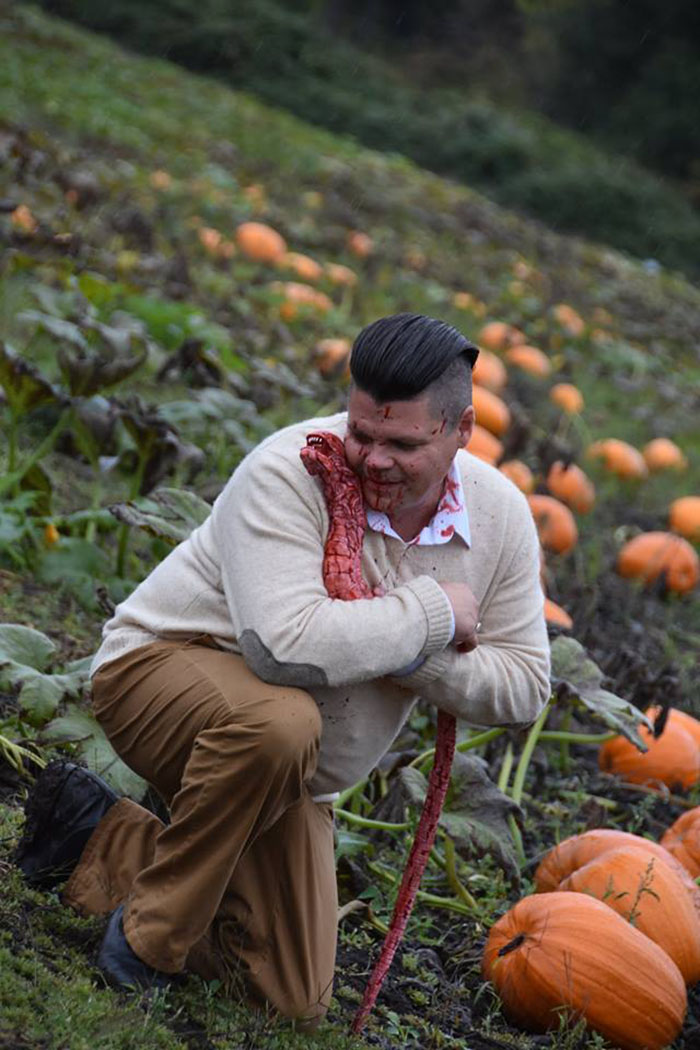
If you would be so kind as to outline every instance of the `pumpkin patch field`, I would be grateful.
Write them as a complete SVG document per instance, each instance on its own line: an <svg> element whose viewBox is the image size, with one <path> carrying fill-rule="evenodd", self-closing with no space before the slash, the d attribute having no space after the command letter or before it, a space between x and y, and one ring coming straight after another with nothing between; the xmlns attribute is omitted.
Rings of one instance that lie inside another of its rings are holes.
<svg viewBox="0 0 700 1050"><path fill-rule="evenodd" d="M25 6L0 11L0 850L0 1046L30 1050L171 1050L402 1047L478 1050L698 1050L700 1034L700 291L675 272L548 229L501 209L467 187L428 174L401 157L371 152L163 61L143 59ZM203 519L237 462L269 433L293 421L345 407L351 342L363 324L401 310L441 317L482 348L473 379L478 428L467 450L502 471L527 497L541 541L540 574L552 655L551 700L533 726L520 732L461 723L447 799L413 913L375 1007L359 1036L349 1030L385 934L433 764L437 712L421 702L379 767L335 804L340 932L333 1003L328 1019L314 1034L302 1034L261 1011L251 1015L238 995L192 976L166 993L121 996L101 985L95 963L105 923L69 913L57 893L28 888L13 861L32 778L54 756L70 756L103 774L117 791L159 810L154 793L119 760L89 712L88 668L109 611Z"/></svg>

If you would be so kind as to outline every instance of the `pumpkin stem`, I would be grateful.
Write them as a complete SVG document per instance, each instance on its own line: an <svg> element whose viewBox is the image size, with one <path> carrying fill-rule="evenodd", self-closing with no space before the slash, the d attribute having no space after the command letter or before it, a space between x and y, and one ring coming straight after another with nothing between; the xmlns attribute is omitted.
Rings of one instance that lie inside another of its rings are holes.
<svg viewBox="0 0 700 1050"><path fill-rule="evenodd" d="M524 942L526 938L525 933L520 933L513 938L510 942L497 951L497 955L501 957L506 955L520 947Z"/></svg>

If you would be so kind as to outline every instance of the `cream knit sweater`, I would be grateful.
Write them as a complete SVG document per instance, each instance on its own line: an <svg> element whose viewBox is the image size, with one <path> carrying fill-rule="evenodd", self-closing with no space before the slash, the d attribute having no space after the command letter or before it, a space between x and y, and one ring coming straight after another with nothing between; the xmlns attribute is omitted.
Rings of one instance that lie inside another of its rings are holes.
<svg viewBox="0 0 700 1050"><path fill-rule="evenodd" d="M328 598L320 570L329 521L320 485L304 468L298 455L308 432L326 429L345 436L346 414L326 418L309 420L278 431L260 444L239 465L215 503L210 517L164 559L117 609L105 628L92 670L135 647L153 640L208 634L223 648L242 654L249 667L264 681L303 687L315 698L324 719L319 767L310 788L314 796L344 789L368 774L389 747L419 696L476 725L519 725L534 721L549 693L549 654L540 584L538 539L525 497L501 473L464 451L458 453L473 546L469 548L458 536L439 546L413 546L368 529L363 540L362 575L371 586L385 585L385 597L347 602ZM451 607L439 581L466 580L478 600L482 625L478 649L461 655L451 643ZM392 679L392 673L411 664L420 655L425 662L409 676Z"/></svg>

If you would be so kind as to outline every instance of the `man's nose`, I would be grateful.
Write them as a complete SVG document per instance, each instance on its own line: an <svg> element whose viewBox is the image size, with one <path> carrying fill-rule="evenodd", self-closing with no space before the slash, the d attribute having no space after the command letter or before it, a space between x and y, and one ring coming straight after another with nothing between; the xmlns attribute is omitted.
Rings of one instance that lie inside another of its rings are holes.
<svg viewBox="0 0 700 1050"><path fill-rule="evenodd" d="M389 469L393 464L393 459L390 452L386 447L379 444L373 444L369 450L365 462L365 466L371 470L378 471Z"/></svg>

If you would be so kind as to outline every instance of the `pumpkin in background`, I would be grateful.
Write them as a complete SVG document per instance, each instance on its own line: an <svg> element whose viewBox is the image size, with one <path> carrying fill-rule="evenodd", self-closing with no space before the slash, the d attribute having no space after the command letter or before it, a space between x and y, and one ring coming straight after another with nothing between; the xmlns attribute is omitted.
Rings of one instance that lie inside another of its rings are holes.
<svg viewBox="0 0 700 1050"><path fill-rule="evenodd" d="M519 460L507 460L500 464L498 469L510 479L516 486L521 491L526 494L532 493L535 486L535 480L531 470L525 463Z"/></svg>
<svg viewBox="0 0 700 1050"><path fill-rule="evenodd" d="M599 766L601 770L618 776L629 783L644 784L662 783L672 789L687 790L700 780L700 750L690 733L678 722L669 719L660 737L656 739L646 727L640 725L639 734L648 746L647 752L642 752L624 736L618 735L602 744L598 754Z"/></svg>
<svg viewBox="0 0 700 1050"><path fill-rule="evenodd" d="M481 349L472 370L472 377L474 384L487 388L497 393L505 386L507 379L507 372L504 364L497 355L486 349Z"/></svg>
<svg viewBox="0 0 700 1050"><path fill-rule="evenodd" d="M325 267L326 275L333 284L343 286L352 287L356 285L358 280L357 275L351 268L342 264L332 263L327 263Z"/></svg>
<svg viewBox="0 0 700 1050"><path fill-rule="evenodd" d="M686 457L678 446L668 438L659 437L648 442L641 451L649 471L653 472L670 469L677 470L684 470L688 465Z"/></svg>
<svg viewBox="0 0 700 1050"><path fill-rule="evenodd" d="M580 414L584 406L583 396L579 390L575 385L568 383L562 382L553 385L549 393L550 400L568 414Z"/></svg>
<svg viewBox="0 0 700 1050"><path fill-rule="evenodd" d="M545 623L568 630L572 629L573 625L573 621L570 615L560 606L548 598L545 598L544 607Z"/></svg>
<svg viewBox="0 0 700 1050"><path fill-rule="evenodd" d="M283 296L283 300L279 307L280 316L285 320L293 320L298 314L301 309L323 314L327 312L332 308L333 304L328 296L307 284L289 281L291 282L272 282L271 290Z"/></svg>
<svg viewBox="0 0 700 1050"><path fill-rule="evenodd" d="M477 345L492 351L501 351L516 344L525 342L525 336L520 330L511 325L498 321L493 321L484 325L477 334L476 341Z"/></svg>
<svg viewBox="0 0 700 1050"><path fill-rule="evenodd" d="M475 411L477 422L497 437L503 435L510 425L511 419L510 411L506 403L493 392L483 387L474 386L472 401Z"/></svg>
<svg viewBox="0 0 700 1050"><path fill-rule="evenodd" d="M573 463L566 465L561 461L557 461L551 466L546 479L546 484L552 495L563 502L577 513L585 514L591 511L595 502L595 486L585 473L577 464Z"/></svg>
<svg viewBox="0 0 700 1050"><path fill-rule="evenodd" d="M685 496L673 501L669 509L669 524L671 529L693 542L700 542L700 496Z"/></svg>
<svg viewBox="0 0 700 1050"><path fill-rule="evenodd" d="M318 281L323 275L323 268L317 261L306 255L295 252L285 252L278 261L278 265L282 268L291 270L300 278L304 281Z"/></svg>
<svg viewBox="0 0 700 1050"><path fill-rule="evenodd" d="M677 708L671 707L668 710L667 720L680 725L691 735L700 750L700 721L691 715ZM648 708L647 714L654 724L661 714L662 710L661 706L653 706Z"/></svg>
<svg viewBox="0 0 700 1050"><path fill-rule="evenodd" d="M677 873L662 860L649 854L648 850L634 846L625 846L607 851L578 868L560 883L558 890L585 893L606 904L662 948L677 965L687 985L695 984L700 978L700 918Z"/></svg>
<svg viewBox="0 0 700 1050"><path fill-rule="evenodd" d="M600 459L607 471L625 479L642 479L648 475L648 469L643 456L638 450L628 443L616 438L609 438L590 444L586 454L590 459Z"/></svg>
<svg viewBox="0 0 700 1050"><path fill-rule="evenodd" d="M617 560L617 570L620 575L627 578L638 578L649 584L663 574L668 589L680 593L691 591L700 579L700 560L697 553L687 540L682 537L669 532L655 531L640 534L627 542L620 550Z"/></svg>
<svg viewBox="0 0 700 1050"><path fill-rule="evenodd" d="M360 231L354 230L348 233L347 240L347 245L350 252L359 258L365 258L372 254L374 247L374 242L370 236Z"/></svg>
<svg viewBox="0 0 700 1050"><path fill-rule="evenodd" d="M562 1007L584 1018L588 1026L622 1050L661 1050L674 1040L682 1028L687 1006L685 983L677 966L661 948L604 904L583 893L557 892L524 897L491 928L482 960L483 977L493 983L511 1020L529 1031L541 1032L558 1026Z"/></svg>
<svg viewBox="0 0 700 1050"><path fill-rule="evenodd" d="M551 364L547 356L538 348L524 344L514 346L505 352L505 356L507 361L529 374L538 378L544 378L551 373Z"/></svg>
<svg viewBox="0 0 700 1050"><path fill-rule="evenodd" d="M694 879L700 877L700 806L691 809L682 814L667 830L661 838L661 845L668 850L675 859L679 861Z"/></svg>
<svg viewBox="0 0 700 1050"><path fill-rule="evenodd" d="M332 337L319 340L314 350L314 358L319 371L324 378L335 378L341 375L349 376L349 361L351 349L351 343L349 339L341 337Z"/></svg>
<svg viewBox="0 0 700 1050"><path fill-rule="evenodd" d="M475 423L472 434L467 446L467 451L489 463L495 465L503 454L503 445L498 439L482 426Z"/></svg>
<svg viewBox="0 0 700 1050"><path fill-rule="evenodd" d="M527 496L542 546L547 550L556 553L565 553L571 550L576 544L578 540L578 530L571 511L563 503L551 496L536 494Z"/></svg>
<svg viewBox="0 0 700 1050"><path fill-rule="evenodd" d="M245 256L255 261L273 264L278 263L287 250L287 246L284 239L278 232L268 225L253 221L241 223L237 228L235 234L236 245Z"/></svg>
<svg viewBox="0 0 700 1050"><path fill-rule="evenodd" d="M628 846L645 850L650 857L655 857L670 867L676 872L690 897L696 911L700 917L700 890L684 867L659 843L631 833L615 829L599 828L570 836L551 849L540 862L535 872L534 881L536 892L545 893L557 890L561 882L576 870L602 854L615 849Z"/></svg>
<svg viewBox="0 0 700 1050"><path fill-rule="evenodd" d="M565 303L560 303L552 307L552 315L561 327L570 335L574 337L580 336L583 332L585 328L585 322L578 312L569 305Z"/></svg>

